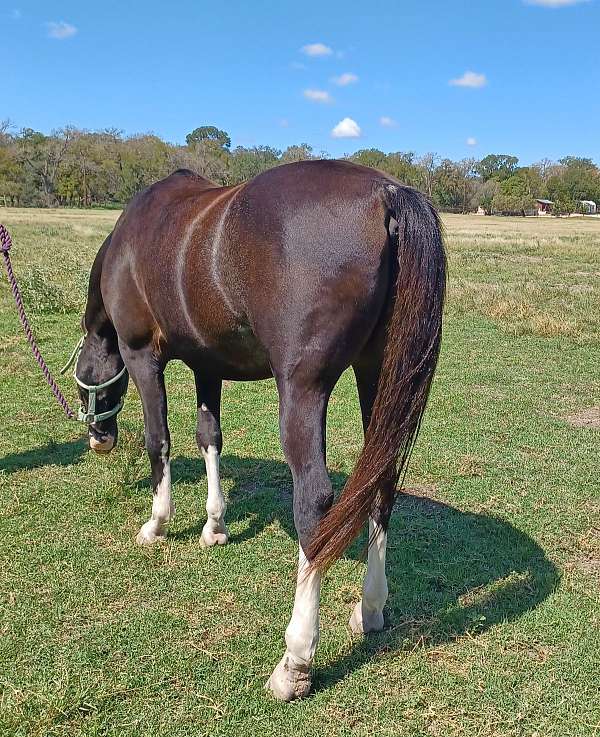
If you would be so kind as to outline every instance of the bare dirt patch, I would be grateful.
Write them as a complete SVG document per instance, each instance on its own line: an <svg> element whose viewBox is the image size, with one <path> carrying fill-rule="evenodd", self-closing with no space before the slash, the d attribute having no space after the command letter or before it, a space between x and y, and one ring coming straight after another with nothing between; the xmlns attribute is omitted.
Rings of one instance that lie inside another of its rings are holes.
<svg viewBox="0 0 600 737"><path fill-rule="evenodd" d="M568 415L565 419L572 427L600 430L600 406L585 409Z"/></svg>
<svg viewBox="0 0 600 737"><path fill-rule="evenodd" d="M583 572L588 574L596 578L600 583L600 559L596 559L595 558L584 560L579 562L578 566Z"/></svg>
<svg viewBox="0 0 600 737"><path fill-rule="evenodd" d="M438 491L437 485L433 484L418 484L413 486L404 488L402 489L402 493L406 495L428 499L436 499Z"/></svg>

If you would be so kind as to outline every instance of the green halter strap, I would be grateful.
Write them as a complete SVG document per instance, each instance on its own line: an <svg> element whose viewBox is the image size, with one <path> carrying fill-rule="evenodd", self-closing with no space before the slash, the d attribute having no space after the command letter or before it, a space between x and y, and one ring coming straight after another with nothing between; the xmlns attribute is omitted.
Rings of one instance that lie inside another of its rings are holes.
<svg viewBox="0 0 600 737"><path fill-rule="evenodd" d="M89 424L94 424L112 417L120 412L124 404L124 397L121 397L119 401L115 407L102 413L95 413L97 392L108 387L120 380L127 370L125 366L113 377L105 382L97 385L90 385L86 384L79 379L76 374L76 364L84 344L86 334L78 341L67 362L60 372L63 375L71 365L75 364L73 372L73 376L76 382L80 387L88 392L88 407L86 412L81 405L78 410L77 420Z"/></svg>

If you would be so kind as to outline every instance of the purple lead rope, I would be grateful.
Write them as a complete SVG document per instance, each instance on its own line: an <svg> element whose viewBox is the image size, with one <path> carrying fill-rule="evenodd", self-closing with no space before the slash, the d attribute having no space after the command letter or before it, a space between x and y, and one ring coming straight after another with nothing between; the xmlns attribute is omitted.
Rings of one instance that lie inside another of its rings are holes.
<svg viewBox="0 0 600 737"><path fill-rule="evenodd" d="M25 311L21 294L15 277L13 272L12 265L10 260L9 251L12 246L12 241L8 230L0 223L0 247L4 260L9 282L11 286L12 292L17 308L19 318L34 356L41 370L57 401L61 406L67 417L71 419L75 417L75 413L60 390L41 354L34 337L27 317Z"/></svg>

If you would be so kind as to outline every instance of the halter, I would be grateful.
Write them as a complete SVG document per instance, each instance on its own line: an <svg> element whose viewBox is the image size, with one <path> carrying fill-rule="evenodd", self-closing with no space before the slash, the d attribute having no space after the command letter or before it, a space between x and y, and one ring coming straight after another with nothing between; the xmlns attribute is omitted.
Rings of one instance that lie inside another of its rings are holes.
<svg viewBox="0 0 600 737"><path fill-rule="evenodd" d="M73 376L76 382L80 387L88 392L88 407L86 412L80 404L77 416L78 420L87 424L94 424L110 418L119 413L123 407L124 403L124 398L122 395L116 406L111 409L101 413L96 413L96 398L99 391L108 387L120 380L127 370L124 365L123 368L113 377L105 382L95 385L90 385L86 384L79 379L76 374L76 369L73 370ZM64 367L59 371L63 375L71 365L76 363L83 347L84 341L86 336L82 336Z"/></svg>

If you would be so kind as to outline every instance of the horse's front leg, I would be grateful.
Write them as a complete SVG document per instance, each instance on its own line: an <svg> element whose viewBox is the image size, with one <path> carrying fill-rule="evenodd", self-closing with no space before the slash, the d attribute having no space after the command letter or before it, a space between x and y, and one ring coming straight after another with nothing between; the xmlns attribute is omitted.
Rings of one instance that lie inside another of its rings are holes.
<svg viewBox="0 0 600 737"><path fill-rule="evenodd" d="M277 698L287 701L304 696L309 692L311 685L311 666L319 639L319 605L321 577L318 571L308 572L309 565L304 552L321 517L330 506L333 499L332 486L325 466L325 417L329 392L316 388L309 388L280 382L280 430L283 449L292 473L294 488L294 520L300 543L297 585L292 615L285 634L286 651L266 684Z"/></svg>
<svg viewBox="0 0 600 737"><path fill-rule="evenodd" d="M203 547L210 547L217 544L221 545L227 543L229 534L224 521L226 502L222 492L219 469L222 446L222 437L220 425L220 404L222 383L220 379L209 379L202 376L200 372L195 371L195 377L197 400L197 431L196 436L198 447L204 459L206 468L208 491L206 507L207 515L207 521L203 528L200 542Z"/></svg>
<svg viewBox="0 0 600 737"><path fill-rule="evenodd" d="M141 545L148 545L165 538L167 525L173 517L175 511L171 495L170 452L170 436L167 423L167 404L164 380L164 366L160 365L150 349L132 350L122 346L121 353L130 375L136 385L142 401L145 427L145 443L151 467L153 499L151 517L141 528L136 538L136 542Z"/></svg>

